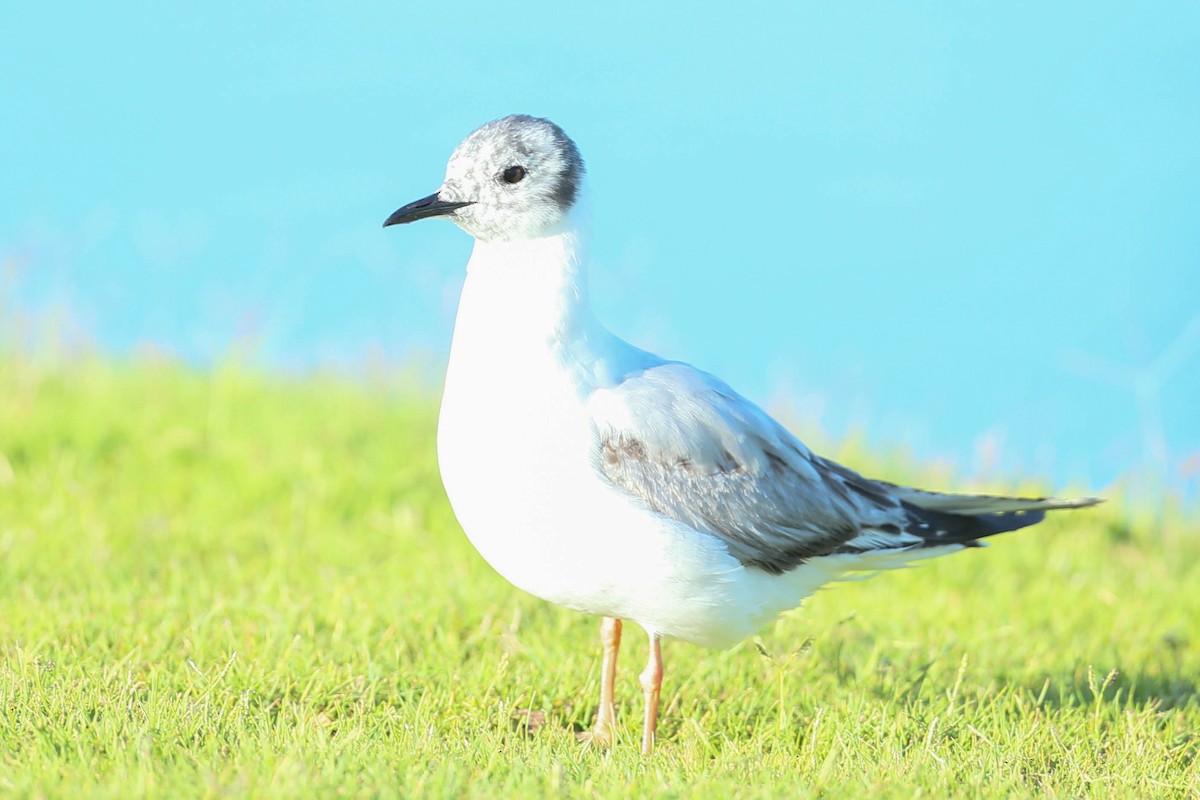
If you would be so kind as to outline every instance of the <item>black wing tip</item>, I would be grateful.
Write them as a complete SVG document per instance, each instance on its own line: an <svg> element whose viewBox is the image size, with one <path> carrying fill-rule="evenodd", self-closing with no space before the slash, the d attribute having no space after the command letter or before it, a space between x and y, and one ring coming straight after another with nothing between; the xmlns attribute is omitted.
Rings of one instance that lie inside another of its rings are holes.
<svg viewBox="0 0 1200 800"><path fill-rule="evenodd" d="M904 502L902 506L908 520L904 532L925 540L921 547L933 547L955 544L977 546L977 540L999 534L1017 530L1039 523L1045 518L1045 510L1016 511L970 515L962 515L926 509Z"/></svg>
<svg viewBox="0 0 1200 800"><path fill-rule="evenodd" d="M1106 498L1086 496L1068 499L1042 498L1032 501L1047 504L1040 508L973 514L957 514L950 512L923 508L907 501L901 503L907 518L905 533L918 536L925 541L919 547L934 547L951 544L959 544L965 546L983 546L978 540L995 535L1014 531L1034 525L1044 520L1048 512L1091 507L1106 502Z"/></svg>

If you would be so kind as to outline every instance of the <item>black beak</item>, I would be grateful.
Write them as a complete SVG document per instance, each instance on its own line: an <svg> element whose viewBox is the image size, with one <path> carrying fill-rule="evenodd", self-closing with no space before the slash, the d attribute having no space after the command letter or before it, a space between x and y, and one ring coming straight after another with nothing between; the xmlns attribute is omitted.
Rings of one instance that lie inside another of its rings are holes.
<svg viewBox="0 0 1200 800"><path fill-rule="evenodd" d="M471 204L471 202L453 202L440 200L436 193L429 196L405 205L390 215L383 224L384 227L399 224L404 224L431 217L447 215L457 209Z"/></svg>

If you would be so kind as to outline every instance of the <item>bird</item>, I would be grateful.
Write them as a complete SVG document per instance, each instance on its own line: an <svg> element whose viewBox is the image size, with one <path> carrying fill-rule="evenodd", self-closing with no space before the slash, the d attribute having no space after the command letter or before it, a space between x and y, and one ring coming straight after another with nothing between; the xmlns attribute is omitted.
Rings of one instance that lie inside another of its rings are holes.
<svg viewBox="0 0 1200 800"><path fill-rule="evenodd" d="M453 149L438 191L395 210L383 227L432 218L448 219L474 238L455 320L436 433L438 462L444 489L465 535L494 570L518 588L547 601L601 618L601 696L594 724L581 738L608 748L616 741L615 678L623 621L641 626L648 639L649 656L639 679L643 695L641 752L649 755L655 744L663 674L663 638L723 649L744 640L828 582L980 545L983 538L1039 523L1047 511L1091 507L1100 498L1026 498L932 492L868 478L812 451L773 417L712 374L637 348L608 331L592 312L587 281L590 202L585 164L574 141L549 119L515 114L483 124Z"/></svg>

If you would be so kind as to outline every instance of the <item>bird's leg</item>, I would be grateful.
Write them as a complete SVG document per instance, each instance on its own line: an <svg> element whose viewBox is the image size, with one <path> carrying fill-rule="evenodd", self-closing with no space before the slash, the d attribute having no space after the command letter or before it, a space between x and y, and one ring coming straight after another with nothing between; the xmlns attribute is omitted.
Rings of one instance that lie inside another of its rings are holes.
<svg viewBox="0 0 1200 800"><path fill-rule="evenodd" d="M645 700L642 745L642 755L649 755L652 751L655 739L663 671L660 638L656 633L649 633L649 659L646 667L639 677Z"/></svg>
<svg viewBox="0 0 1200 800"><path fill-rule="evenodd" d="M599 708L594 726L590 734L585 734L581 737L597 745L608 747L612 745L615 737L615 710L614 703L616 666L622 628L622 620L612 617L604 617L601 626L601 639L603 650L601 674L601 692Z"/></svg>

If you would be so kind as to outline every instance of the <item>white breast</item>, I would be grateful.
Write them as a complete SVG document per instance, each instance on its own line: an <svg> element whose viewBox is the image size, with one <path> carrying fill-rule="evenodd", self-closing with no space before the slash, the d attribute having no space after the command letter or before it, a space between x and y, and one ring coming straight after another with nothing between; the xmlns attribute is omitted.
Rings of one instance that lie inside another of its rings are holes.
<svg viewBox="0 0 1200 800"><path fill-rule="evenodd" d="M438 451L443 483L461 527L486 561L511 583L543 599L585 612L633 620L649 630L703 644L722 646L738 641L781 610L790 607L827 577L796 569L783 581L740 565L715 538L648 511L601 477L593 464L594 435L585 403L599 383L621 373L621 363L636 352L602 329L591 317L584 288L577 281L570 238L548 237L544 240L476 245L461 298L439 420Z"/></svg>
<svg viewBox="0 0 1200 800"><path fill-rule="evenodd" d="M460 303L439 421L438 450L443 483L461 526L484 558L503 576L521 588L549 600L574 607L595 602L604 589L576 575L575 564L602 566L597 561L619 557L592 534L599 521L583 522L614 503L607 497L589 461L591 434L582 399L590 392L586 376L565 345L572 337L566 328L580 323L562 314L558 282L536 271L537 255L528 252L528 242L497 250L476 247Z"/></svg>

